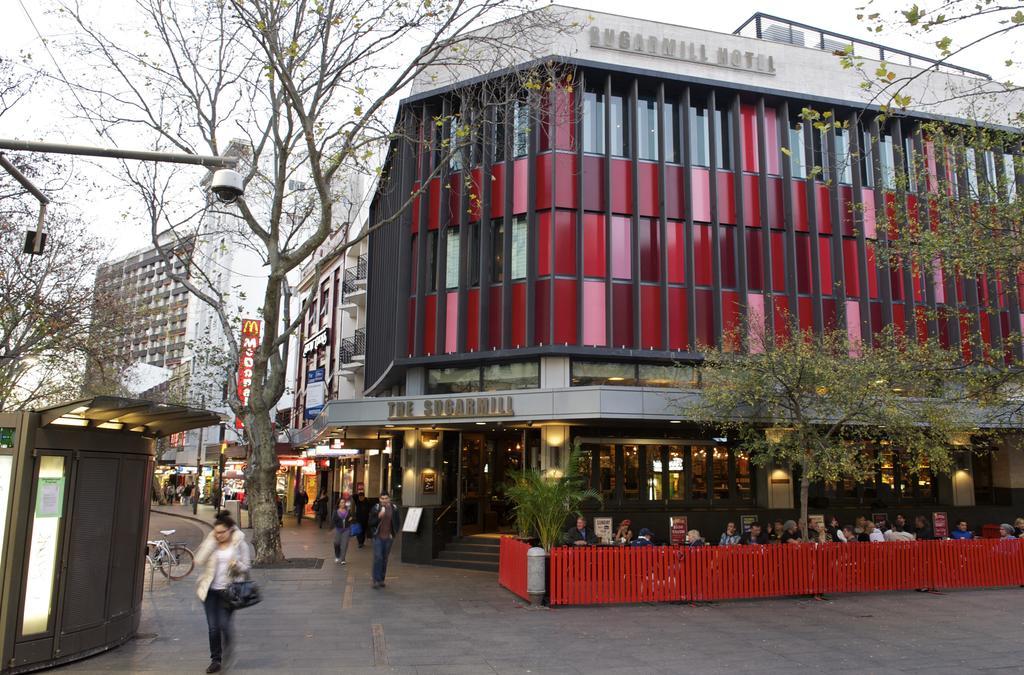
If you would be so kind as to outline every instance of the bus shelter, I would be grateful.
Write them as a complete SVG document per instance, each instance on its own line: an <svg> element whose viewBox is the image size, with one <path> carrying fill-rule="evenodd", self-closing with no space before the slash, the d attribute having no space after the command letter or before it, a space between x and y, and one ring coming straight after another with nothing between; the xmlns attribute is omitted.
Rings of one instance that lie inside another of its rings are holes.
<svg viewBox="0 0 1024 675"><path fill-rule="evenodd" d="M172 433L219 423L218 415L208 411L126 398L96 397L40 410L0 413L0 671L4 675L55 666L115 647L133 637L139 625L156 439Z"/></svg>

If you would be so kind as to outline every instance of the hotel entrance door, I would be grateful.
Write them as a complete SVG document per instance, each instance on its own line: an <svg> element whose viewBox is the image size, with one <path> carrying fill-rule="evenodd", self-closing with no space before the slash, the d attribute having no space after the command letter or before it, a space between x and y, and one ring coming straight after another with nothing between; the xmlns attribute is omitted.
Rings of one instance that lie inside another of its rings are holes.
<svg viewBox="0 0 1024 675"><path fill-rule="evenodd" d="M521 432L505 433L463 433L460 451L460 462L461 530L463 534L510 531L513 517L505 500L504 490L509 478L524 467L524 452Z"/></svg>

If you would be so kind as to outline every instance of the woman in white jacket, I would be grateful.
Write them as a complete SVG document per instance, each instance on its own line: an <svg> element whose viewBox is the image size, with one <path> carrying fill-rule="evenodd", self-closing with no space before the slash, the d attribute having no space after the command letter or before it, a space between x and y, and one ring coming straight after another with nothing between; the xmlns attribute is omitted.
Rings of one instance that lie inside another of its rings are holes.
<svg viewBox="0 0 1024 675"><path fill-rule="evenodd" d="M200 546L195 556L196 563L202 567L197 586L197 595L203 603L208 626L211 662L205 672L212 673L220 671L223 653L230 650L233 638L231 626L232 611L225 602L224 591L235 578L249 571L252 563L248 545L243 534L227 511L221 511L216 517L213 528Z"/></svg>

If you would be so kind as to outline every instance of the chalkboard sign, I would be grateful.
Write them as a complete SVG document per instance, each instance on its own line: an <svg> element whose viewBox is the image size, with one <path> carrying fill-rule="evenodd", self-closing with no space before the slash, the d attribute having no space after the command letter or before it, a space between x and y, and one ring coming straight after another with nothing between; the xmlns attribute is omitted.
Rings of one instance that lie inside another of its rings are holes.
<svg viewBox="0 0 1024 675"><path fill-rule="evenodd" d="M437 490L437 473L432 469L425 469L422 473L422 494L436 494Z"/></svg>

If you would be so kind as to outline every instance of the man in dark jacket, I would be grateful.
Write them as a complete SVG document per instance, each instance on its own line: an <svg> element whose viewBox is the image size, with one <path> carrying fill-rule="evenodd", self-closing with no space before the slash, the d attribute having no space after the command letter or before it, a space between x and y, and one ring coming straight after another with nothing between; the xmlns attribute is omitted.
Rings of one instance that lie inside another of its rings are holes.
<svg viewBox="0 0 1024 675"><path fill-rule="evenodd" d="M575 526L569 528L564 535L564 544L577 546L597 544L596 535L592 530L588 530L586 526L586 520L582 517L577 517Z"/></svg>
<svg viewBox="0 0 1024 675"><path fill-rule="evenodd" d="M915 516L915 524L913 531L917 540L934 540L935 538L932 528L926 517L922 515Z"/></svg>
<svg viewBox="0 0 1024 675"><path fill-rule="evenodd" d="M309 500L308 494L301 487L296 490L294 497L294 511L297 521L297 525L301 525L302 520L304 513L305 507Z"/></svg>
<svg viewBox="0 0 1024 675"><path fill-rule="evenodd" d="M752 544L767 545L769 541L767 534L762 531L762 525L758 522L756 522L751 524L749 531L741 535L739 541L739 545L750 545Z"/></svg>
<svg viewBox="0 0 1024 675"><path fill-rule="evenodd" d="M357 535L358 547L363 548L369 527L370 505L364 492L361 489L356 496L354 507L355 513L355 520L360 526L360 530Z"/></svg>
<svg viewBox="0 0 1024 675"><path fill-rule="evenodd" d="M372 588L384 588L388 559L395 537L401 530L401 518L398 508L390 502L390 498L388 492L382 492L378 504L371 509L369 517L369 526L371 530L371 535L374 539L373 547L374 551L372 577Z"/></svg>

